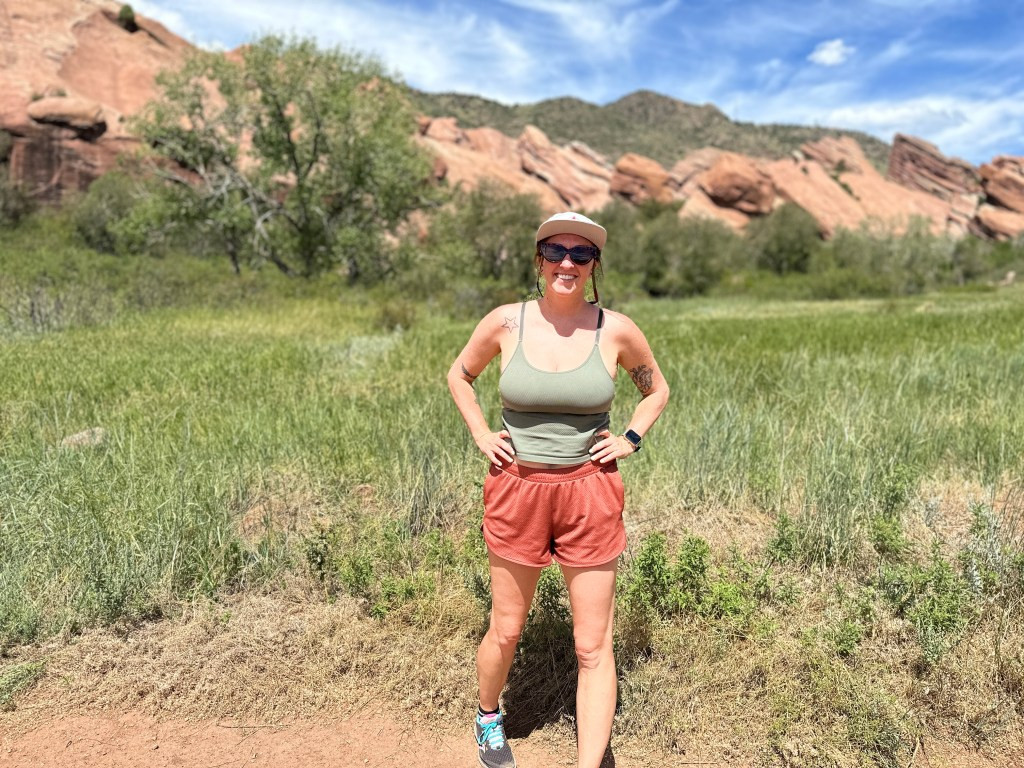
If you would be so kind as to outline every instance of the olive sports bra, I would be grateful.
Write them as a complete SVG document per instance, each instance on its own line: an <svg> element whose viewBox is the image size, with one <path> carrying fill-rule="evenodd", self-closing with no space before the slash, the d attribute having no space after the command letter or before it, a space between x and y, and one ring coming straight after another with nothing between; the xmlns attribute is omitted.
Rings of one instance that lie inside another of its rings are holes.
<svg viewBox="0 0 1024 768"><path fill-rule="evenodd" d="M560 465L581 464L589 460L589 449L595 441L595 434L607 428L609 423L608 413L614 396L614 381L607 371L599 349L599 342L604 318L603 309L599 311L594 343L590 356L579 366L569 370L556 372L540 370L531 365L524 355L522 343L526 305L525 301L521 308L518 345L499 379L499 390L503 405L502 419L518 458L529 461Z"/></svg>

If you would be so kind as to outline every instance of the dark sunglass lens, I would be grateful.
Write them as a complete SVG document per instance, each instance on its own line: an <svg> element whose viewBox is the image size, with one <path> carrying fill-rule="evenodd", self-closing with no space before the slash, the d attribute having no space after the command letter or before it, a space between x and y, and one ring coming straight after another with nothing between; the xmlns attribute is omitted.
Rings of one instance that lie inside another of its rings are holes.
<svg viewBox="0 0 1024 768"><path fill-rule="evenodd" d="M585 265L599 256L599 251L596 247L590 246L577 246L572 248L569 252L570 257L573 262L578 265Z"/></svg>
<svg viewBox="0 0 1024 768"><path fill-rule="evenodd" d="M560 263L564 258L568 251L565 247L559 244L551 243L542 243L540 246L540 251L543 258L552 263Z"/></svg>

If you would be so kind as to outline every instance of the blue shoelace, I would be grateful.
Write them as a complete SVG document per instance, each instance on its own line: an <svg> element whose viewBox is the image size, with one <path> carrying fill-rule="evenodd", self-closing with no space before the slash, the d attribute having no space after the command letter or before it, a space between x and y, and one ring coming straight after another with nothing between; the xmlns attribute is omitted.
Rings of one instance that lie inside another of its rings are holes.
<svg viewBox="0 0 1024 768"><path fill-rule="evenodd" d="M501 719L498 718L490 722L485 723L478 720L478 723L482 730L477 743L482 744L486 741L489 747L496 750L500 749L504 746L505 740Z"/></svg>

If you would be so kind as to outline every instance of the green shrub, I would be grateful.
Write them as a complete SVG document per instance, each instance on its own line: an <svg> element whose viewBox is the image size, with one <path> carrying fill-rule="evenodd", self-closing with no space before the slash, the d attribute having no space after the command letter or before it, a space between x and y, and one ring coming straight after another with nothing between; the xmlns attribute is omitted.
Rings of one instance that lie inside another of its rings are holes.
<svg viewBox="0 0 1024 768"><path fill-rule="evenodd" d="M538 203L532 195L516 194L497 182L485 182L470 192L457 192L451 203L436 214L431 222L429 232L422 246L415 249L413 257L408 260L399 281L409 293L424 297L432 295L442 286L460 282L475 284L481 279L494 281L497 285L522 291L534 285L534 223L544 219Z"/></svg>
<svg viewBox="0 0 1024 768"><path fill-rule="evenodd" d="M762 218L753 220L748 227L748 233L758 266L782 275L794 272L807 272L813 255L822 244L817 222L808 212L794 203L786 203Z"/></svg>
<svg viewBox="0 0 1024 768"><path fill-rule="evenodd" d="M13 145L13 137L7 131L0 129L0 164L5 163L9 158Z"/></svg>
<svg viewBox="0 0 1024 768"><path fill-rule="evenodd" d="M925 662L932 665L946 653L955 637L970 621L975 614L967 584L944 557L936 545L927 564L912 564L883 567L879 582L880 589L893 606L898 615L910 621L915 627Z"/></svg>
<svg viewBox="0 0 1024 768"><path fill-rule="evenodd" d="M724 264L734 261L733 255L742 248L741 240L725 225L716 221L700 218L680 219L672 209L643 225L636 248L644 267L643 286L651 295L679 297L703 294L719 281L724 273Z"/></svg>
<svg viewBox="0 0 1024 768"><path fill-rule="evenodd" d="M111 171L93 182L85 193L72 208L71 216L75 229L86 245L102 253L117 253L119 236L117 229L126 219L136 204L139 197L135 182L125 173L118 171Z"/></svg>
<svg viewBox="0 0 1024 768"><path fill-rule="evenodd" d="M15 226L36 209L35 201L31 198L20 184L16 184L9 179L6 174L6 168L0 165L0 226Z"/></svg>
<svg viewBox="0 0 1024 768"><path fill-rule="evenodd" d="M120 8L117 17L118 24L127 31L134 33L139 29L137 23L134 10L130 4L123 4Z"/></svg>

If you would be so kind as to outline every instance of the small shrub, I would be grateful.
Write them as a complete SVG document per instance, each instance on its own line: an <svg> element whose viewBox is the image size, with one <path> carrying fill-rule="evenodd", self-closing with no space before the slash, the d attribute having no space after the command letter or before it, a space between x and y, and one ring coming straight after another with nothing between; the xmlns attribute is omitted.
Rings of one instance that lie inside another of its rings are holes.
<svg viewBox="0 0 1024 768"><path fill-rule="evenodd" d="M796 522L788 515L782 512L777 522L774 536L768 541L767 550L772 558L783 563L795 560L799 551L799 538L800 534Z"/></svg>
<svg viewBox="0 0 1024 768"><path fill-rule="evenodd" d="M843 619L830 630L829 635L837 654L844 658L852 656L856 653L863 638L863 629L858 623L849 619Z"/></svg>
<svg viewBox="0 0 1024 768"><path fill-rule="evenodd" d="M782 275L794 272L807 272L814 252L822 245L816 220L804 209L793 203L786 203L763 218L752 221L747 229L756 255L758 266Z"/></svg>
<svg viewBox="0 0 1024 768"><path fill-rule="evenodd" d="M86 245L98 251L106 253L114 253L118 251L119 235L117 228L127 217L136 203L137 197L132 180L126 174L116 171L112 171L95 180L73 208L71 215L75 229Z"/></svg>
<svg viewBox="0 0 1024 768"><path fill-rule="evenodd" d="M20 184L16 184L9 179L6 174L6 169L0 166L0 226L15 226L35 210L36 206L35 202L28 194Z"/></svg>
<svg viewBox="0 0 1024 768"><path fill-rule="evenodd" d="M926 664L935 664L949 648L953 639L969 622L974 614L967 585L964 579L958 575L936 546L928 563L883 567L879 583L879 588L893 606L897 614L914 624Z"/></svg>
<svg viewBox="0 0 1024 768"><path fill-rule="evenodd" d="M13 145L13 137L7 131L0 129L0 164L5 163L9 158Z"/></svg>
<svg viewBox="0 0 1024 768"><path fill-rule="evenodd" d="M125 30L132 33L136 32L139 28L135 17L135 13L131 5L127 4L123 4L120 8L117 17L117 23Z"/></svg>
<svg viewBox="0 0 1024 768"><path fill-rule="evenodd" d="M396 331L407 330L415 324L417 312L416 303L409 299L398 297L390 297L381 301L378 308L379 315L378 320L379 327L386 331Z"/></svg>

